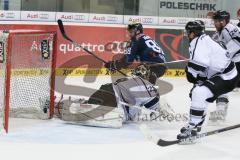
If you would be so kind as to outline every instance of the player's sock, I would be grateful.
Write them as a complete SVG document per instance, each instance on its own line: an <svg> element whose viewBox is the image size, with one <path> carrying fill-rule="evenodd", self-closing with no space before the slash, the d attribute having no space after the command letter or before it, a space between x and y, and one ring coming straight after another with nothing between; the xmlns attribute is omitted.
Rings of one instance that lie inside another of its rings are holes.
<svg viewBox="0 0 240 160"><path fill-rule="evenodd" d="M225 121L226 119L227 112L228 106L229 101L227 96L223 96L225 97L221 97L217 98L216 103L216 110L212 112L210 112L210 115L209 120L213 122L220 121Z"/></svg>

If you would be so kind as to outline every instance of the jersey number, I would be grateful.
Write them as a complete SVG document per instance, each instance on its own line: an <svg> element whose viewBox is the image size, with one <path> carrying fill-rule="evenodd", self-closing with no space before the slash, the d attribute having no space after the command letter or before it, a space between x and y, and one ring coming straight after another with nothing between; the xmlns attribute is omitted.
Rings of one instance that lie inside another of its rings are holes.
<svg viewBox="0 0 240 160"><path fill-rule="evenodd" d="M147 39L151 37L146 36L142 37L146 40L145 43L148 47L154 49L152 50L158 53L162 53L162 50L161 49L156 42L151 39Z"/></svg>

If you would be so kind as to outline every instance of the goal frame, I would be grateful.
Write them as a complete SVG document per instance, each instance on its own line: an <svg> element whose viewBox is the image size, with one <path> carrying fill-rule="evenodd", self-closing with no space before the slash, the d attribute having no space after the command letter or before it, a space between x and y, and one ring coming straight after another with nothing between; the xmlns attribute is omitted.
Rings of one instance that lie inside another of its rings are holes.
<svg viewBox="0 0 240 160"><path fill-rule="evenodd" d="M11 64L12 49L13 47L11 41L12 40L14 35L22 35L27 34L25 35L38 34L53 34L53 45L51 70L51 74L50 76L51 80L50 85L50 95L49 118L50 119L53 117L54 113L54 101L55 81L56 66L57 46L57 32L55 31L39 31L33 30L29 31L27 30L19 32L18 33L17 30L14 32L9 32L8 38L6 42L8 44L6 49L7 55L6 53L5 68L5 76L4 93L5 91L4 97L4 101L3 120L3 127L6 133L10 132L9 131L9 116L10 106L10 102L11 76L12 62Z"/></svg>

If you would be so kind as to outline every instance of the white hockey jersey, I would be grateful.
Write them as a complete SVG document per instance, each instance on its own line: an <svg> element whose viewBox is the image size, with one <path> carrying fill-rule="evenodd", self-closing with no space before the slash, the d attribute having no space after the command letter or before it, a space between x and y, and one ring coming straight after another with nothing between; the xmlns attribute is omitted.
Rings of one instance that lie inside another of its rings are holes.
<svg viewBox="0 0 240 160"><path fill-rule="evenodd" d="M239 27L234 25L230 23L228 23L223 29L221 32L217 32L214 34L213 39L219 42L220 42L224 43L228 50L234 62L239 62L240 60L240 29Z"/></svg>
<svg viewBox="0 0 240 160"><path fill-rule="evenodd" d="M225 80L229 80L237 76L237 71L235 66L231 60L230 54L228 52L225 48L205 34L204 34L199 37L197 37L191 41L189 48L190 58L187 68L187 74L191 74L191 76L198 80L199 79L203 78L208 79L212 77L212 76L219 75Z"/></svg>

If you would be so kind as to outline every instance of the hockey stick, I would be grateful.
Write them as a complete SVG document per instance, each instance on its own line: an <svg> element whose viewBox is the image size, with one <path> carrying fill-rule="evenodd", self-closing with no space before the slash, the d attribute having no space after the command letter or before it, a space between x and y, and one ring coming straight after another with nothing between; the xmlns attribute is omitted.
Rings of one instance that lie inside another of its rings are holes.
<svg viewBox="0 0 240 160"><path fill-rule="evenodd" d="M240 124L236 124L238 125L234 125L227 127L223 128L214 130L199 134L195 136L190 137L185 139L180 140L176 140L170 141L157 138L157 136L153 135L150 131L146 125L142 125L140 126L140 130L142 131L147 139L153 142L158 145L163 147L172 145L184 143L189 142L202 138L212 135L214 135L223 132L235 129L240 128Z"/></svg>
<svg viewBox="0 0 240 160"><path fill-rule="evenodd" d="M149 66L156 66L169 64L176 63L186 62L190 60L188 59L184 59L186 60L181 60L171 61L160 63L149 64Z"/></svg>
<svg viewBox="0 0 240 160"><path fill-rule="evenodd" d="M79 47L83 49L85 51L93 56L97 59L106 64L107 62L99 57L95 54L87 49L83 47L79 44L74 41L70 38L68 37L65 31L63 23L61 19L57 19L59 20L57 22L62 35L64 38L65 39L72 43L75 47ZM126 74L119 70L117 70L118 72L125 76L127 76Z"/></svg>

